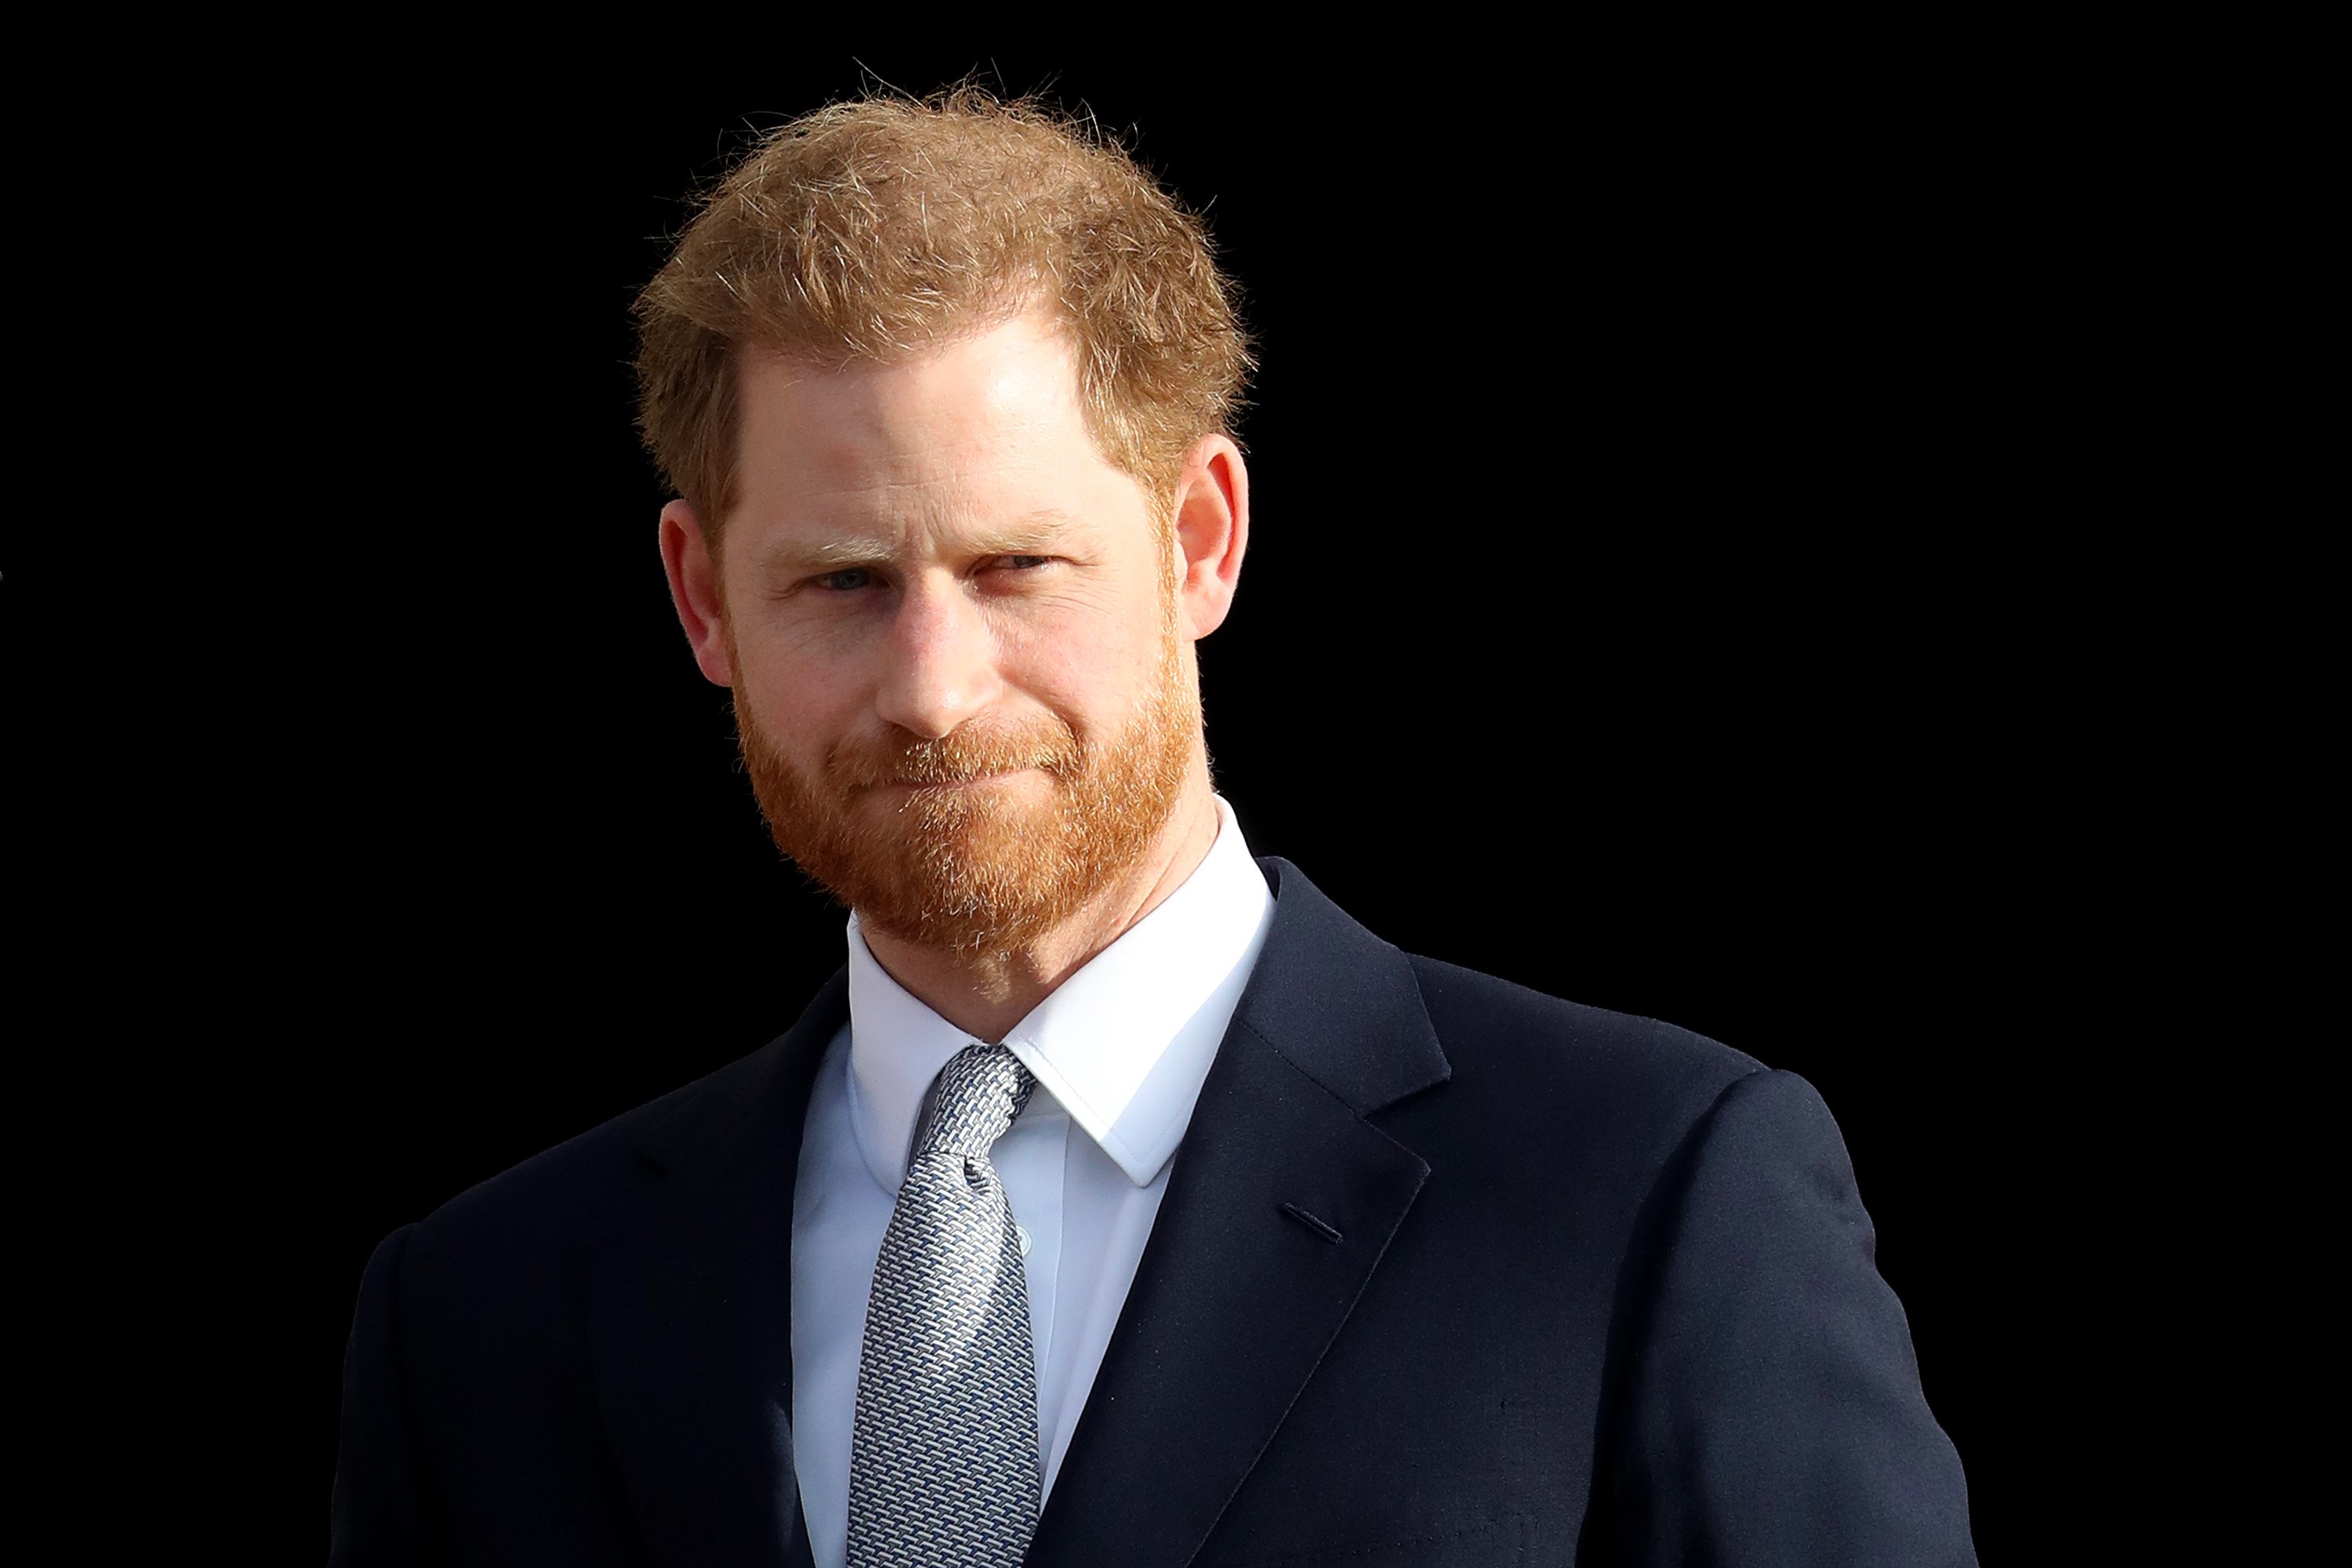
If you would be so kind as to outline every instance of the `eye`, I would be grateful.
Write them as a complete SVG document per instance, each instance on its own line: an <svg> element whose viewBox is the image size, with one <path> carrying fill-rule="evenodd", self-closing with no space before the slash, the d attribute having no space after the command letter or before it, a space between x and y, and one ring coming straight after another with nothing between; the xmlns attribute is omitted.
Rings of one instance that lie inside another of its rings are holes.
<svg viewBox="0 0 2352 1568"><path fill-rule="evenodd" d="M1055 559L1051 556L1035 554L1013 554L996 557L995 564L1002 568L1014 570L1030 570L1048 564Z"/></svg>
<svg viewBox="0 0 2352 1568"><path fill-rule="evenodd" d="M875 575L870 568L845 568L810 579L813 584L822 589L834 592L852 592L871 585Z"/></svg>

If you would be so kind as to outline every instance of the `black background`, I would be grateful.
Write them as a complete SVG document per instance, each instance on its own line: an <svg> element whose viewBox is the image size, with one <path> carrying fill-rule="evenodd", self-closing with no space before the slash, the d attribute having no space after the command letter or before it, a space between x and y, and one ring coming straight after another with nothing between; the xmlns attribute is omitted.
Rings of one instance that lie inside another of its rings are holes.
<svg viewBox="0 0 2352 1568"><path fill-rule="evenodd" d="M235 934L202 927L204 987L234 997L258 1160L211 1217L268 1269L255 1300L289 1393L254 1465L296 1542L323 1534L344 1334L373 1244L473 1183L762 1044L840 961L841 918L775 857L736 766L725 695L698 676L667 601L653 531L663 494L632 430L629 304L703 184L758 130L878 79L919 92L965 74L1091 112L1209 219L1264 362L1242 429L1254 482L1254 537L1235 615L1202 649L1212 756L1255 852L1286 856L1381 937L1580 1001L1672 1020L1809 1078L1838 1117L1915 1334L1928 1398L1960 1448L1987 1555L2019 1537L2048 1394L2030 1381L2050 1092L2082 1048L2065 928L2087 803L2063 764L2081 735L2074 556L2044 529L2079 346L2054 324L2095 271L2081 139L2047 136L2019 89L1896 56L1858 75L1790 49L1768 66L1667 45L1508 84L1489 54L1411 48L1296 66L1216 51L799 51L668 72L591 88L449 62L363 91L315 83L229 114L205 152L223 343L214 418L239 481L217 647L231 650L206 733L231 799L207 828L239 868Z"/></svg>

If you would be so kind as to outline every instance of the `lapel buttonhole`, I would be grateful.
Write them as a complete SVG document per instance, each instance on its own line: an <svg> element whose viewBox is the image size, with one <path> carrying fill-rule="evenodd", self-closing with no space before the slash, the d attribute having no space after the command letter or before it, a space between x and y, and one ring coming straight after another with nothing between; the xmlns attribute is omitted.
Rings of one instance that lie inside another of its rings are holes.
<svg viewBox="0 0 2352 1568"><path fill-rule="evenodd" d="M1284 1202L1279 1205L1282 1213L1330 1243L1337 1244L1342 1240L1341 1233L1322 1219L1289 1202Z"/></svg>

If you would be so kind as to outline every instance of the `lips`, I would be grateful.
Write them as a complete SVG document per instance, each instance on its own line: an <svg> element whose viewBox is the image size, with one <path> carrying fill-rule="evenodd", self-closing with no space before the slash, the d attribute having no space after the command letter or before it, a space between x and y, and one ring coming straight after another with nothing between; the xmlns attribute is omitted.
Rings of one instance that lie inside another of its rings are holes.
<svg viewBox="0 0 2352 1568"><path fill-rule="evenodd" d="M913 789L954 789L1008 780L1021 769L1010 769L1000 772L947 779L919 779L899 778L889 781L894 786Z"/></svg>

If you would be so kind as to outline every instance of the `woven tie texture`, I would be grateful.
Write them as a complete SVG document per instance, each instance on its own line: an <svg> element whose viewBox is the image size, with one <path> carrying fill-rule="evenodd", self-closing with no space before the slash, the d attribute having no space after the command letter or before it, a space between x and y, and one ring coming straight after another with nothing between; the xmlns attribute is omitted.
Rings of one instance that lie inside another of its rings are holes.
<svg viewBox="0 0 2352 1568"><path fill-rule="evenodd" d="M1033 1075L1003 1046L974 1045L957 1054L941 1071L917 1131L913 1152L877 1258L864 1332L852 1444L847 1561L851 1568L1018 1568L1034 1528L1040 1503L1035 1377L1025 1273L1013 1221L990 1153L1035 1088Z"/></svg>

